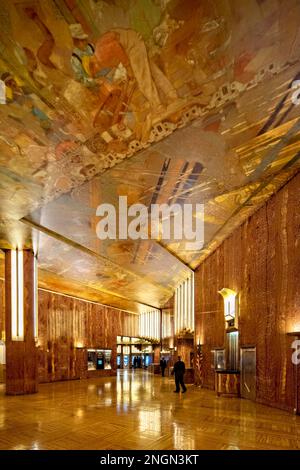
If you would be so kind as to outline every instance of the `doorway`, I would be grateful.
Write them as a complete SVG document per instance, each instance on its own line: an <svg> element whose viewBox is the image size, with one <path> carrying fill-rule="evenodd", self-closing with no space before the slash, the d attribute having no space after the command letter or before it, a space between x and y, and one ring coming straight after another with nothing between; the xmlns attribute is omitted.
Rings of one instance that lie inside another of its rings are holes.
<svg viewBox="0 0 300 470"><path fill-rule="evenodd" d="M248 347L246 348L241 348L241 396L244 398L255 401L256 397L256 347Z"/></svg>

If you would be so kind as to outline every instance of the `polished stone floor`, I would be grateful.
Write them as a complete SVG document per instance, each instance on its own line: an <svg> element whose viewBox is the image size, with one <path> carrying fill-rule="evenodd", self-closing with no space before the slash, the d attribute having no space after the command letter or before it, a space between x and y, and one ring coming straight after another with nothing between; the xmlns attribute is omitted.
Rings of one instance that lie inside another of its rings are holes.
<svg viewBox="0 0 300 470"><path fill-rule="evenodd" d="M300 449L300 418L286 412L260 405L241 399L217 397L214 392L199 389L190 385L186 394L174 394L173 378L154 376L143 371L127 372L119 372L117 377L64 382L40 385L38 394L28 396L8 397L4 395L4 386L0 384L0 449L195 449Z"/></svg>

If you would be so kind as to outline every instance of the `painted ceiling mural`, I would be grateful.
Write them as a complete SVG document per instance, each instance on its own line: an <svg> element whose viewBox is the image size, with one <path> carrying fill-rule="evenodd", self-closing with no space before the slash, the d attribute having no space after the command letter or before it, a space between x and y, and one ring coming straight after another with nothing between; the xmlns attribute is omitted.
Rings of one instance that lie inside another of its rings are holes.
<svg viewBox="0 0 300 470"><path fill-rule="evenodd" d="M108 1L83 0L1 1L0 22L0 246L4 247L19 242L34 243L39 254L40 267L47 278L71 280L99 293L107 300L112 293L119 297L118 306L128 298L133 302L128 309L138 310L137 302L161 307L170 297L174 289L205 256L291 176L299 167L300 139L300 107L293 99L296 81L300 79L300 5L298 1L260 0L123 0ZM187 240L166 242L146 240L99 241L96 236L96 208L101 203L115 203L119 195L127 195L129 203L142 203L149 207L154 203L205 203L203 250L187 250Z"/></svg>

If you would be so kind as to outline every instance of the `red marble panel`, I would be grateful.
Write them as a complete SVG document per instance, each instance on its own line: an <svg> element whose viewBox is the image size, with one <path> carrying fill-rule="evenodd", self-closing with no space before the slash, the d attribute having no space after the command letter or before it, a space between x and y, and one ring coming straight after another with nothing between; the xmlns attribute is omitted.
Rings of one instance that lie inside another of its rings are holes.
<svg viewBox="0 0 300 470"><path fill-rule="evenodd" d="M112 349L112 361L113 367L112 374L116 369L116 339L118 335L138 336L138 316L121 310L42 290L39 290L39 378L41 382L73 379L87 376L87 369L86 348Z"/></svg>
<svg viewBox="0 0 300 470"><path fill-rule="evenodd" d="M223 308L223 301L218 292L223 286L236 290L239 294L239 315L238 322L240 346L255 346L257 359L256 400L263 403L285 409L294 410L296 397L295 369L291 359L292 353L291 344L295 338L286 336L288 332L300 329L300 254L299 250L300 220L299 204L300 200L300 174L298 174L218 247L197 269L195 275L196 286L195 290L196 328L195 337L203 346L202 372L204 386L214 388L214 372L212 368L211 351L216 347L225 347L225 330Z"/></svg>

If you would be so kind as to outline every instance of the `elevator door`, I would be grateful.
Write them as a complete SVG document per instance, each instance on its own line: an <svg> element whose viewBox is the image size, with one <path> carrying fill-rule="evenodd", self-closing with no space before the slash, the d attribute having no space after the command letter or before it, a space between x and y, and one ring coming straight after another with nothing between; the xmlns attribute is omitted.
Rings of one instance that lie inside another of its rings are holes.
<svg viewBox="0 0 300 470"><path fill-rule="evenodd" d="M256 396L256 348L242 348L241 351L241 397L251 400L255 400Z"/></svg>

